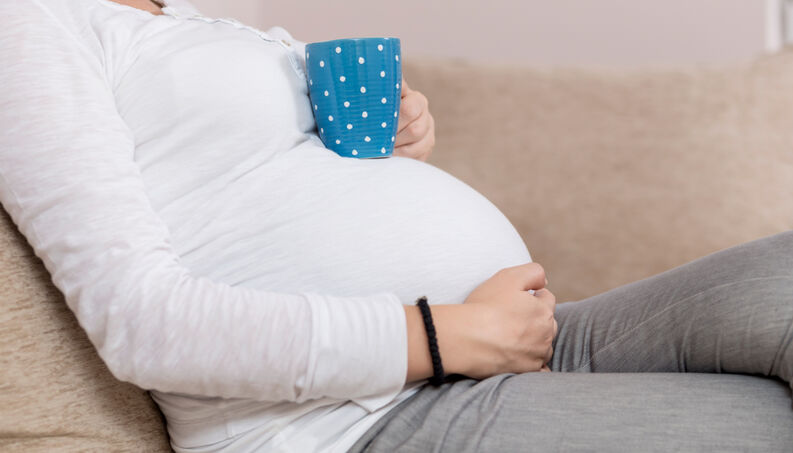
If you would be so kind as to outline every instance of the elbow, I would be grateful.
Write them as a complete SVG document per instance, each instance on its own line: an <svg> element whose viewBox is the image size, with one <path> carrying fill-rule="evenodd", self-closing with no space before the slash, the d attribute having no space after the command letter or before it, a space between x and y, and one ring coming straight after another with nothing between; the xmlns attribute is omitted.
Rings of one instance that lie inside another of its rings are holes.
<svg viewBox="0 0 793 453"><path fill-rule="evenodd" d="M178 288L190 278L185 270L150 267L141 272L114 273L115 278L102 278L94 280L101 283L88 286L72 295L70 305L99 355L113 376L122 381L128 382L145 389L158 389L169 378L162 372L178 365L174 360L172 349L173 333L180 331L175 324L184 302L179 296Z"/></svg>

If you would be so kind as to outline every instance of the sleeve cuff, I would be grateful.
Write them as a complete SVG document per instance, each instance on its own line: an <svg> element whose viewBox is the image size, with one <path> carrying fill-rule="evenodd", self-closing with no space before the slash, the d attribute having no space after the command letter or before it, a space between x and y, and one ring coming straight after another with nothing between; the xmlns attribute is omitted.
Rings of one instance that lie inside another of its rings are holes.
<svg viewBox="0 0 793 453"><path fill-rule="evenodd" d="M308 397L317 396L328 396L351 400L371 413L388 404L404 389L407 372L407 327L402 303L395 294L385 293L364 297L335 297L306 292L304 295L311 305L312 317L310 354L308 363L304 390Z"/></svg>

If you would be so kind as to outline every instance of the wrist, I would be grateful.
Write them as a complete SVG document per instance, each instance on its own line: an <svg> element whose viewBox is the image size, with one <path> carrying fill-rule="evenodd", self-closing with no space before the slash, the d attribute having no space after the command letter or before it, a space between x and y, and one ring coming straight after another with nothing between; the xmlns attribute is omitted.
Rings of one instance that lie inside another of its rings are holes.
<svg viewBox="0 0 793 453"><path fill-rule="evenodd" d="M432 309L434 323L437 334L437 341L445 372L447 375L452 374L470 375L475 366L476 351L472 340L471 332L476 329L469 305L464 304L434 305Z"/></svg>
<svg viewBox="0 0 793 453"><path fill-rule="evenodd" d="M463 305L435 305L430 307L436 332L438 346L445 374L467 374L471 368L472 351L468 348L469 344L466 333L472 326L469 310ZM415 306L403 305L407 322L408 336L408 359L407 382L431 378L433 374L433 369L425 327L419 307Z"/></svg>

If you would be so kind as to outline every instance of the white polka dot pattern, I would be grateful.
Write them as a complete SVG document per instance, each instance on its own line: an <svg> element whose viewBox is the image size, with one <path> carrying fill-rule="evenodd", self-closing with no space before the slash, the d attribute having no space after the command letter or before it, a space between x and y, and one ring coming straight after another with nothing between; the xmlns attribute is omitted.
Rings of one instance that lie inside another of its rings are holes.
<svg viewBox="0 0 793 453"><path fill-rule="evenodd" d="M306 67L309 78L309 93L321 139L329 149L343 156L360 158L387 157L393 151L399 112L401 72L399 39L382 38L362 38L349 40L337 40L307 44L306 49ZM309 47L316 60L309 61Z"/></svg>

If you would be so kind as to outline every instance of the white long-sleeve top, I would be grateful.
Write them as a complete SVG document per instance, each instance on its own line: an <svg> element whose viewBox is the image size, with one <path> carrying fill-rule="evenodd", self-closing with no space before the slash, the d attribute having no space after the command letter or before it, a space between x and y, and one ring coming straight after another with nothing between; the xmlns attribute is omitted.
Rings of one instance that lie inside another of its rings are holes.
<svg viewBox="0 0 793 453"><path fill-rule="evenodd" d="M116 377L149 390L166 417L173 448L184 451L345 451L370 425L423 384L405 385L407 354L406 325L402 305L426 294L432 303L460 303L471 290L499 268L531 261L527 249L513 227L491 203L460 181L430 165L401 157L373 160L342 158L324 147L317 135L307 91L303 45L278 26L265 32L232 20L206 18L185 0L168 0L163 17L107 0L20 0L0 2L0 201L39 256L105 363Z"/></svg>

